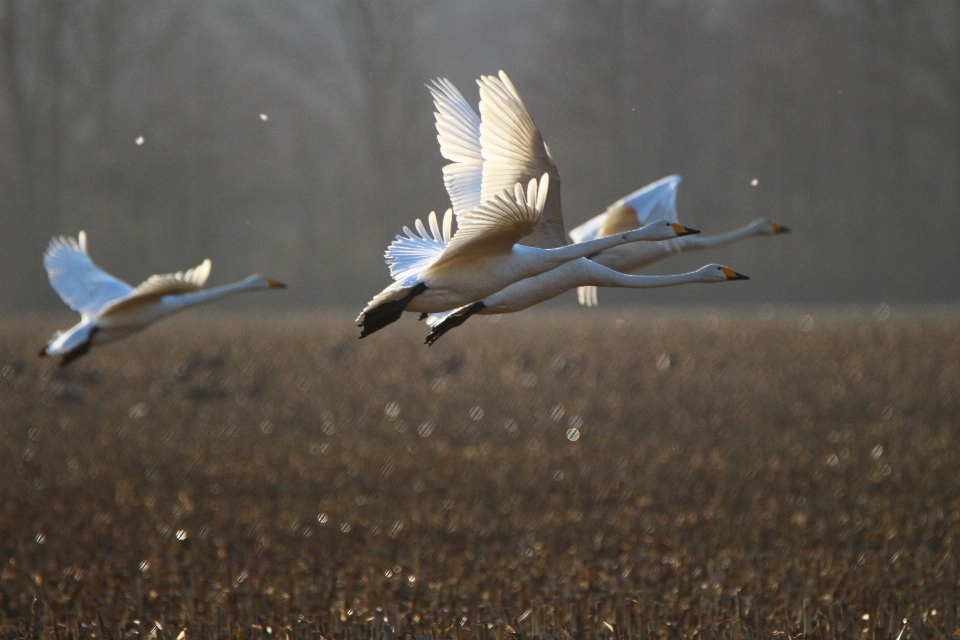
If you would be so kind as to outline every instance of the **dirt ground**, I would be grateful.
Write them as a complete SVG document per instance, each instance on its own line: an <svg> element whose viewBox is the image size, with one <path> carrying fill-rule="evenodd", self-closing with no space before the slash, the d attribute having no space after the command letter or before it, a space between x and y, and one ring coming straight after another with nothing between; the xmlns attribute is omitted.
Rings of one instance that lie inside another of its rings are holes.
<svg viewBox="0 0 960 640"><path fill-rule="evenodd" d="M119 343L96 349L64 369L34 354L58 323L45 319L5 320L0 331L0 637L266 637L548 639L698 637L931 638L955 637L960 596L960 315L639 313L609 312L474 319L426 348L424 327L410 317L360 342L349 317L183 315Z"/></svg>

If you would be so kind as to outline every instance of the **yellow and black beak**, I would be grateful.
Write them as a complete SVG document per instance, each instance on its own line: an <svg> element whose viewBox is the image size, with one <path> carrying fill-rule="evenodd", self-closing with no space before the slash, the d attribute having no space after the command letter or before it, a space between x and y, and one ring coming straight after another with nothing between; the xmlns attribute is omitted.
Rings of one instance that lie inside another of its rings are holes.
<svg viewBox="0 0 960 640"><path fill-rule="evenodd" d="M700 231L696 229L691 228L675 223L670 223L671 226L677 234L678 236L682 236L696 234L700 233Z"/></svg>
<svg viewBox="0 0 960 640"><path fill-rule="evenodd" d="M771 222L771 223L775 233L779 234L782 233L787 233L791 231L791 230L788 226L780 224L776 222Z"/></svg>
<svg viewBox="0 0 960 640"><path fill-rule="evenodd" d="M267 278L267 282L268 282L271 288L275 288L286 289L287 287L285 284L271 278Z"/></svg>
<svg viewBox="0 0 960 640"><path fill-rule="evenodd" d="M747 276L739 273L727 267L722 267L722 270L726 276L728 280L748 280L751 279Z"/></svg>

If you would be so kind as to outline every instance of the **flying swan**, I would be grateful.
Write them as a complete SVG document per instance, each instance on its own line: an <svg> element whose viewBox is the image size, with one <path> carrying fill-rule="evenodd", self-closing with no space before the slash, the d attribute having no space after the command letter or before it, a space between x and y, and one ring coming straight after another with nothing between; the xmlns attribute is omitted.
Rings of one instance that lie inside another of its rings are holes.
<svg viewBox="0 0 960 640"><path fill-rule="evenodd" d="M452 211L448 210L441 230L434 212L427 218L432 233L417 219L418 234L404 228L406 236L398 235L385 254L394 282L374 297L357 318L362 338L394 322L406 311L430 314L455 309L481 299L517 281L541 274L562 264L628 242L674 238L699 232L676 223L658 222L633 231L552 249L543 249L516 244L520 239L532 233L540 220L550 185L549 175L545 174L538 180L530 180L525 193L521 183L514 184L513 193L505 191L457 217L458 227L451 237Z"/></svg>
<svg viewBox="0 0 960 640"><path fill-rule="evenodd" d="M56 333L40 352L40 356L61 356L61 367L87 353L92 345L120 339L143 329L161 318L186 308L240 292L274 288L286 288L284 284L259 274L252 275L240 282L201 291L210 274L211 264L209 258L193 269L171 274L153 275L135 288L112 276L96 266L87 254L87 239L84 231L80 231L77 238L59 236L51 241L44 255L44 264L52 287L69 307L81 314L81 321L67 330Z"/></svg>
<svg viewBox="0 0 960 640"><path fill-rule="evenodd" d="M610 205L606 211L571 230L569 236L576 243L630 230L658 220L679 222L675 204L677 188L682 178L678 175L670 175L646 186ZM759 219L745 226L721 235L688 237L654 243L634 244L610 249L592 257L592 260L620 272L629 273L665 258L674 253L719 247L752 237L783 234L790 231L789 227L766 219ZM597 287L592 285L578 287L578 298L581 304L590 307L597 305Z"/></svg>

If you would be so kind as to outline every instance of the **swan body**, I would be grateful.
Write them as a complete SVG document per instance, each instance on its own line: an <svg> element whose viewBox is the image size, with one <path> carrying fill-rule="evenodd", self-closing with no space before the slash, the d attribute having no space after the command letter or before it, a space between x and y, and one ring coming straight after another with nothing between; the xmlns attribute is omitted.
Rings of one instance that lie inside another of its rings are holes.
<svg viewBox="0 0 960 640"><path fill-rule="evenodd" d="M81 315L80 321L68 330L56 333L40 352L40 356L62 356L61 367L88 352L91 346L119 339L141 330L160 319L183 309L241 292L273 288L286 288L283 284L271 278L256 274L233 284L202 290L210 274L211 263L208 258L195 268L171 274L154 275L135 288L105 272L94 264L87 253L87 237L82 230L76 239L62 236L52 240L44 256L44 263L51 285L66 304Z"/></svg>
<svg viewBox="0 0 960 640"><path fill-rule="evenodd" d="M661 276L628 275L613 270L585 258L568 262L540 275L517 282L477 302L458 309L429 315L427 322L433 329L425 342L430 346L442 335L475 314L499 314L516 312L557 296L575 287L584 286L596 286L644 289L673 286L691 283L711 283L750 279L720 264L707 265L689 273Z"/></svg>
<svg viewBox="0 0 960 640"><path fill-rule="evenodd" d="M639 227L656 220L679 221L675 203L677 189L682 177L678 175L671 175L648 185L610 205L605 212L572 229L568 235L576 243ZM613 248L593 256L592 260L617 271L629 273L677 253L719 247L752 237L775 235L790 232L789 227L766 219L759 219L745 226L720 235L699 235L652 243L635 244ZM597 306L597 286L578 287L578 300L585 306Z"/></svg>
<svg viewBox="0 0 960 640"><path fill-rule="evenodd" d="M513 197L505 192L458 216L458 228L451 238L452 211L446 212L442 231L433 212L428 217L430 233L419 219L416 224L418 234L405 227L406 236L399 235L386 252L386 259L395 282L372 299L357 319L362 338L397 320L404 311L432 313L455 309L483 298L517 281L544 273L562 264L626 242L673 238L698 232L675 223L659 222L633 231L552 249L543 249L516 244L523 237L530 234L538 223L546 201L550 179L547 173L539 180L531 180L525 193L519 183L514 186Z"/></svg>

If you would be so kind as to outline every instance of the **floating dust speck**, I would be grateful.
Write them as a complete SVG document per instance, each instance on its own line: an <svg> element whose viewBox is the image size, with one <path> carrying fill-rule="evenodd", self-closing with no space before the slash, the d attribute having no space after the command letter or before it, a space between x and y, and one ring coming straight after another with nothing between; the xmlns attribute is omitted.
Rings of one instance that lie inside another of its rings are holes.
<svg viewBox="0 0 960 640"><path fill-rule="evenodd" d="M839 465L839 457L835 454L830 454L826 460L827 465L831 466L831 467Z"/></svg>
<svg viewBox="0 0 960 640"><path fill-rule="evenodd" d="M885 321L889 318L891 311L890 305L884 302L879 304L874 311L873 315L876 320L881 322Z"/></svg>
<svg viewBox="0 0 960 640"><path fill-rule="evenodd" d="M417 431L418 435L422 438L427 438L435 431L435 426L431 421L427 421L422 423L418 426Z"/></svg>
<svg viewBox="0 0 960 640"><path fill-rule="evenodd" d="M566 436L569 441L574 442L579 441L581 434L579 428L569 428L566 433Z"/></svg>
<svg viewBox="0 0 960 640"><path fill-rule="evenodd" d="M260 424L258 428L261 434L265 435L269 435L273 433L275 427L272 421L264 419Z"/></svg>
<svg viewBox="0 0 960 640"><path fill-rule="evenodd" d="M139 565L139 569L141 572L145 572L149 570L150 566L150 564L148 561L144 560Z"/></svg>
<svg viewBox="0 0 960 640"><path fill-rule="evenodd" d="M878 444L873 447L871 454L871 457L876 460L880 458L883 454L884 449L881 444Z"/></svg>
<svg viewBox="0 0 960 640"><path fill-rule="evenodd" d="M176 531L175 537L179 541L186 541L188 538L188 533L185 529L180 529Z"/></svg>
<svg viewBox="0 0 960 640"><path fill-rule="evenodd" d="M559 482L563 480L564 476L564 472L561 470L555 470L552 476L555 481Z"/></svg>
<svg viewBox="0 0 960 640"><path fill-rule="evenodd" d="M351 524L346 522L340 525L340 531L344 533L348 533L352 530L352 526L350 525Z"/></svg>
<svg viewBox="0 0 960 640"><path fill-rule="evenodd" d="M563 417L565 413L565 409L563 404L557 404L551 409L550 418L555 422L559 422Z"/></svg>
<svg viewBox="0 0 960 640"><path fill-rule="evenodd" d="M753 178L750 182L750 186L754 187L758 186L759 182L760 181L756 178Z"/></svg>
<svg viewBox="0 0 960 640"><path fill-rule="evenodd" d="M42 545L45 544L46 540L46 536L44 532L40 532L36 534L35 539L37 543Z"/></svg>
<svg viewBox="0 0 960 640"><path fill-rule="evenodd" d="M260 117L261 121L265 122L269 120L269 118L268 114L264 113L262 113L258 116Z"/></svg>
<svg viewBox="0 0 960 640"><path fill-rule="evenodd" d="M436 377L431 383L431 389L436 393L441 393L445 391L447 387L447 383L443 377Z"/></svg>
<svg viewBox="0 0 960 640"><path fill-rule="evenodd" d="M508 418L503 422L503 427L507 434L511 437L517 437L519 434L519 425L517 421L512 418Z"/></svg>
<svg viewBox="0 0 960 640"><path fill-rule="evenodd" d="M573 429L579 430L583 427L584 421L582 416L576 414L571 416L568 422L568 426Z"/></svg>
<svg viewBox="0 0 960 640"><path fill-rule="evenodd" d="M894 411L893 407L887 406L881 412L881 418L886 421L890 420L894 416Z"/></svg>
<svg viewBox="0 0 960 640"><path fill-rule="evenodd" d="M139 420L147 416L149 412L147 404L142 402L132 405L128 411L128 415L130 419L135 420Z"/></svg>
<svg viewBox="0 0 960 640"><path fill-rule="evenodd" d="M659 356L656 363L656 368L660 371L666 371L670 369L671 365L671 358L669 354L664 353Z"/></svg>
<svg viewBox="0 0 960 640"><path fill-rule="evenodd" d="M329 516L325 513L319 513L317 517L317 522L321 524L326 524L329 520Z"/></svg>
<svg viewBox="0 0 960 640"><path fill-rule="evenodd" d="M394 421L399 417L400 413L400 405L396 402L390 402L385 405L384 413L388 420Z"/></svg>
<svg viewBox="0 0 960 640"><path fill-rule="evenodd" d="M481 421L485 414L484 409L480 406L473 406L469 412L470 417L472 421Z"/></svg>
<svg viewBox="0 0 960 640"><path fill-rule="evenodd" d="M811 315L806 314L801 316L798 322L799 329L804 332L808 332L812 330L814 326L815 322Z"/></svg>
<svg viewBox="0 0 960 640"><path fill-rule="evenodd" d="M135 139L135 143L137 146L141 146L145 143L145 139L143 135L139 136Z"/></svg>

